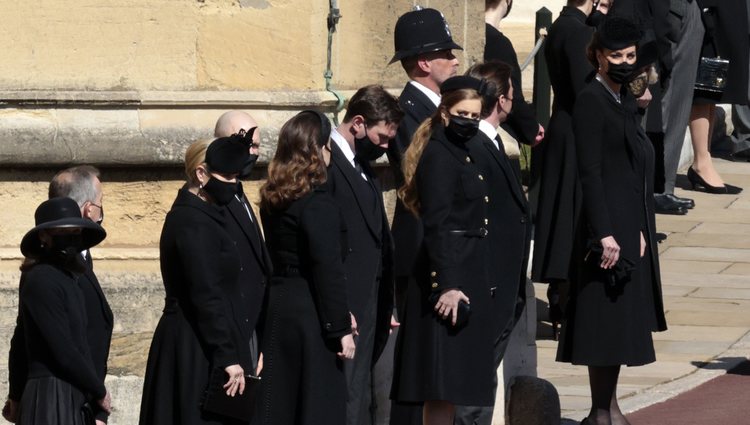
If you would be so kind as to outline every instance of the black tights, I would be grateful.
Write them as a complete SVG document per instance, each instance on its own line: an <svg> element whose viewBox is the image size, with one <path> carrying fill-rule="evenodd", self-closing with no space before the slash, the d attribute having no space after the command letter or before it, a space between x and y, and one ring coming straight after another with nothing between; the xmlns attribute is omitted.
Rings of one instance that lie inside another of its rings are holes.
<svg viewBox="0 0 750 425"><path fill-rule="evenodd" d="M620 369L620 365L615 366L591 366L588 368L589 372L589 378L591 391L592 407L587 419L587 425L631 425L621 412L616 396L616 390Z"/></svg>

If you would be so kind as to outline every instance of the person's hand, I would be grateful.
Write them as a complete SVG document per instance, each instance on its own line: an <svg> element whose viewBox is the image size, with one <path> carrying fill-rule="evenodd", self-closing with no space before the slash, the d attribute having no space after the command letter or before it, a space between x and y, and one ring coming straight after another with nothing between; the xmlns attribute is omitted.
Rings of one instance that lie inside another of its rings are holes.
<svg viewBox="0 0 750 425"><path fill-rule="evenodd" d="M652 95L648 87L641 97L637 98L637 103L638 107L643 109L647 108L650 103L652 100Z"/></svg>
<svg viewBox="0 0 750 425"><path fill-rule="evenodd" d="M341 337L341 345L342 347L341 352L337 353L339 358L346 359L350 360L354 358L355 352L355 344L352 333Z"/></svg>
<svg viewBox="0 0 750 425"><path fill-rule="evenodd" d="M107 425L107 423L103 421L96 419L95 422L96 425Z"/></svg>
<svg viewBox="0 0 750 425"><path fill-rule="evenodd" d="M608 236L600 240L603 250L600 267L604 269L610 269L616 264L619 259L620 247L615 240L613 236Z"/></svg>
<svg viewBox="0 0 750 425"><path fill-rule="evenodd" d="M400 324L392 314L391 319L389 333L390 334L392 334L394 330L400 326Z"/></svg>
<svg viewBox="0 0 750 425"><path fill-rule="evenodd" d="M462 300L468 304L470 299L461 291L457 289L448 289L443 292L435 305L434 309L444 320L451 316L451 322L455 327L458 313L458 303Z"/></svg>
<svg viewBox="0 0 750 425"><path fill-rule="evenodd" d="M545 136L545 131L544 127L540 124L539 125L538 132L531 147L535 147L541 143Z"/></svg>
<svg viewBox="0 0 750 425"><path fill-rule="evenodd" d="M18 419L19 406L19 402L11 399L8 399L5 404L2 410L2 415L7 421L12 423L16 423Z"/></svg>
<svg viewBox="0 0 750 425"><path fill-rule="evenodd" d="M644 257L646 250L646 243L643 232L641 230L640 235L640 257Z"/></svg>
<svg viewBox="0 0 750 425"><path fill-rule="evenodd" d="M350 312L351 322L351 326L352 334L353 336L357 336L359 335L358 330L358 326L354 315Z"/></svg>
<svg viewBox="0 0 750 425"><path fill-rule="evenodd" d="M226 367L225 371L229 377L228 381L223 386L228 396L233 397L239 392L239 394L243 394L245 386L245 380L244 371L242 367L238 364L234 364Z"/></svg>
<svg viewBox="0 0 750 425"><path fill-rule="evenodd" d="M261 373L263 369L263 355L262 351L259 355L258 363L257 366L255 374L256 376L260 376Z"/></svg>
<svg viewBox="0 0 750 425"><path fill-rule="evenodd" d="M97 400L98 405L102 410L108 414L110 414L112 409L111 404L111 395L108 389L103 399Z"/></svg>

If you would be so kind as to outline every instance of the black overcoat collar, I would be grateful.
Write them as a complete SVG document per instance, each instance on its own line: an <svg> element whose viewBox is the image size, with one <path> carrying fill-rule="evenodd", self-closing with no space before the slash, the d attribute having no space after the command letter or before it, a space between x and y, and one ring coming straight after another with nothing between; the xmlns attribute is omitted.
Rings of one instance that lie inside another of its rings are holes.
<svg viewBox="0 0 750 425"><path fill-rule="evenodd" d="M258 263L267 275L271 273L270 266L270 257L266 248L263 242L258 222L247 199L242 194L242 199L246 204L248 209L238 200L234 199L225 207L238 225L239 225L250 244ZM248 216L248 211L252 217L252 221Z"/></svg>
<svg viewBox="0 0 750 425"><path fill-rule="evenodd" d="M113 313L108 303L98 280L93 270L93 261L89 250L83 260L86 266L84 273L84 277L89 280L90 283L93 287L99 298L103 315L109 325L113 325Z"/></svg>
<svg viewBox="0 0 750 425"><path fill-rule="evenodd" d="M417 121L422 121L417 117L429 117L437 110L437 106L432 101L432 100L415 86L409 82L404 88L399 98L400 104L404 112L414 116Z"/></svg>
<svg viewBox="0 0 750 425"><path fill-rule="evenodd" d="M220 224L223 224L226 218L222 208L208 202L204 201L196 195L190 192L187 187L183 187L179 191L172 208L181 207L193 208L205 214Z"/></svg>
<svg viewBox="0 0 750 425"><path fill-rule="evenodd" d="M498 164L502 170L515 199L525 212L527 208L527 201L518 181L518 177L511 167L509 160L505 152L501 152L502 146L498 140L499 148L496 148L493 142L484 132L480 131L476 136L485 150Z"/></svg>

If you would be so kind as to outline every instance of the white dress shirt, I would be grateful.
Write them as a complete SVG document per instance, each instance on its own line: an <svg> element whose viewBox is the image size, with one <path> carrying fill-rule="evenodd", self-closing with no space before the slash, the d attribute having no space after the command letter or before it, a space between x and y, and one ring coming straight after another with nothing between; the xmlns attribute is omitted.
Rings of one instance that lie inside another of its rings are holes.
<svg viewBox="0 0 750 425"><path fill-rule="evenodd" d="M338 129L332 129L330 137L343 153L346 158L350 163L354 169L358 171L364 180L368 180L361 166L355 162L355 155L346 139L336 130Z"/></svg>
<svg viewBox="0 0 750 425"><path fill-rule="evenodd" d="M498 133L496 128L491 124L485 120L480 120L479 125L479 130L483 132L492 142L499 151L501 149L497 140Z"/></svg>
<svg viewBox="0 0 750 425"><path fill-rule="evenodd" d="M424 94L433 102L435 106L439 106L441 99L440 95L439 95L425 86L418 82L411 80L410 83Z"/></svg>

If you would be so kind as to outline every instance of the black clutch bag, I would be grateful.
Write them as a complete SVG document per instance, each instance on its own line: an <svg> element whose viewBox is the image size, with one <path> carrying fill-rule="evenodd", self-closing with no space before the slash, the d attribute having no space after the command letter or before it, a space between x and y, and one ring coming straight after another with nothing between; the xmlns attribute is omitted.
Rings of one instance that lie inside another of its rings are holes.
<svg viewBox="0 0 750 425"><path fill-rule="evenodd" d="M82 420L84 425L96 425L96 416L93 408L89 402L85 402L81 408L81 414Z"/></svg>
<svg viewBox="0 0 750 425"><path fill-rule="evenodd" d="M612 287L614 287L620 282L629 280L635 268L635 263L627 258L620 256L616 264L610 269L601 269L607 277L607 284ZM603 250L601 245L597 243L589 243L589 249L583 261L590 262L598 268L600 268L601 258L603 254Z"/></svg>
<svg viewBox="0 0 750 425"><path fill-rule="evenodd" d="M250 375L245 375L245 388L243 394L236 393L234 397L228 396L223 386L227 382L228 377L225 371L217 368L213 370L209 379L209 384L204 396L202 407L203 411L206 412L247 422L251 421L254 411L256 400L260 393L261 377Z"/></svg>
<svg viewBox="0 0 750 425"><path fill-rule="evenodd" d="M471 314L471 308L469 304L461 300L458 304L456 323L454 327L457 328L463 327L468 321ZM431 293L428 299L430 304L433 308L433 312L437 315L437 312L434 312L434 307L438 301L440 297L441 293ZM451 325L451 316L443 320L446 324Z"/></svg>
<svg viewBox="0 0 750 425"><path fill-rule="evenodd" d="M698 68L695 85L695 89L716 93L723 93L726 86L727 76L729 68L729 61L718 57L701 57Z"/></svg>

